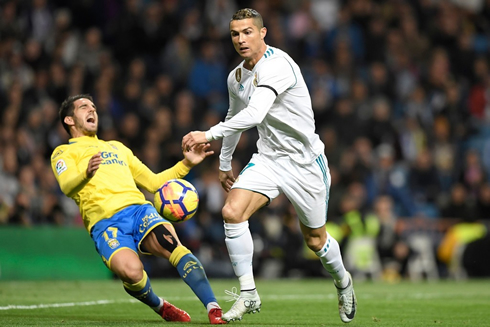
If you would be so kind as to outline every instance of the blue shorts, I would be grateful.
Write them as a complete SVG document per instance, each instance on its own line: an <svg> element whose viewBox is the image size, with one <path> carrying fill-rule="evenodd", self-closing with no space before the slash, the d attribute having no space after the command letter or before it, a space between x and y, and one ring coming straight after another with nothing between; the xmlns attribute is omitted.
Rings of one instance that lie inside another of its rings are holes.
<svg viewBox="0 0 490 327"><path fill-rule="evenodd" d="M91 231L91 236L95 244L96 249L107 267L110 268L110 260L115 253L124 248L128 248L132 250L136 253L140 252L144 254L152 254L141 250L141 242L149 233L153 229L157 226L166 223L170 224L170 222L161 217L153 206L149 204L143 205L132 205L118 212L110 218L101 220L94 225Z"/></svg>

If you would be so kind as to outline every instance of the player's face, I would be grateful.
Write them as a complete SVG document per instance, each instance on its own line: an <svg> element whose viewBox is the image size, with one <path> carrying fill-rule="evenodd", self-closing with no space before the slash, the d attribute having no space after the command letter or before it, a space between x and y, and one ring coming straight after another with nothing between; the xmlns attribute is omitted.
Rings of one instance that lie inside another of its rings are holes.
<svg viewBox="0 0 490 327"><path fill-rule="evenodd" d="M96 135L97 131L98 123L98 117L94 103L88 99L83 98L75 101L74 106L73 122L75 129L72 133L72 137L83 136L91 136Z"/></svg>
<svg viewBox="0 0 490 327"><path fill-rule="evenodd" d="M241 57L247 61L252 61L257 62L262 56L266 48L265 42L263 40L266 34L266 28L264 27L260 29L255 25L252 17L247 19L237 20L232 20L230 23L230 31L233 44L235 49Z"/></svg>

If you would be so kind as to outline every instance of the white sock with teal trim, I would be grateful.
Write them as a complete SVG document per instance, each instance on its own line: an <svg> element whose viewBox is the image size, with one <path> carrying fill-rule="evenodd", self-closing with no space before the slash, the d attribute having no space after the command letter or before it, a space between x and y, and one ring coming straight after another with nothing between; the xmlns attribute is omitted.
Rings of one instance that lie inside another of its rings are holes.
<svg viewBox="0 0 490 327"><path fill-rule="evenodd" d="M241 290L246 291L255 289L255 284L253 274L253 268L252 264L254 247L253 244L253 240L249 228L248 221L236 224L224 223L225 241L233 268L236 276L239 278Z"/></svg>
<svg viewBox="0 0 490 327"><path fill-rule="evenodd" d="M320 251L316 252L316 254L320 259L323 266L327 271L333 277L335 285L340 288L345 288L348 284L349 280L343 263L339 245L337 241L327 233L327 240L326 242Z"/></svg>

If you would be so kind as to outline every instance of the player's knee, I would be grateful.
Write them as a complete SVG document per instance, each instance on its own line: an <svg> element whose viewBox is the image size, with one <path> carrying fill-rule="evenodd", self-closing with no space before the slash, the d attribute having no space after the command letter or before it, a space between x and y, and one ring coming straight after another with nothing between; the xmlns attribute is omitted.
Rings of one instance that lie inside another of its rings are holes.
<svg viewBox="0 0 490 327"><path fill-rule="evenodd" d="M242 214L237 210L232 205L228 203L224 205L222 209L222 213L223 219L225 223L239 223L243 221L242 216Z"/></svg>
<svg viewBox="0 0 490 327"><path fill-rule="evenodd" d="M314 236L310 235L305 235L304 238L307 245L312 251L317 252L321 250L324 244L322 243L322 239L319 237Z"/></svg>
<svg viewBox="0 0 490 327"><path fill-rule="evenodd" d="M117 273L121 279L125 282L132 284L134 284L138 282L142 279L144 275L143 271L143 267L142 263L138 260L139 261L134 261L126 262L119 272Z"/></svg>

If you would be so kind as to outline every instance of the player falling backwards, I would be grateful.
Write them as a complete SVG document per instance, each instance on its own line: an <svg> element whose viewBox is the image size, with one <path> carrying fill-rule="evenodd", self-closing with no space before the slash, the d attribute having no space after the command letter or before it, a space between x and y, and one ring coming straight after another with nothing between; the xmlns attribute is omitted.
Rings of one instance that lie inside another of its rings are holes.
<svg viewBox="0 0 490 327"><path fill-rule="evenodd" d="M184 177L192 167L198 164L214 152L208 151L209 144L196 147L193 151L184 153L184 159L165 171L155 174L134 155L129 148L116 141L105 141L97 139L98 116L91 95L78 95L67 98L62 104L59 112L61 123L71 137L69 144L57 146L51 157L52 168L63 193L75 200L80 209L85 226L93 240L96 248L106 266L122 280L125 291L150 307L167 321L189 322L191 319L188 313L176 307L154 293L137 251L146 254L150 254L168 259L177 270L184 281L194 292L207 309L210 324L222 324L227 323L221 319L222 311L216 300L200 261L184 246L180 243L172 224L161 217L151 203L147 201L138 186L155 193L160 186L170 179Z"/></svg>
<svg viewBox="0 0 490 327"><path fill-rule="evenodd" d="M299 67L284 51L267 45L264 40L267 32L260 14L252 9L241 9L233 15L230 25L231 38L235 49L244 60L229 74L227 81L229 92L229 109L225 120L206 131L194 131L184 136L182 143L185 152L197 145L223 138L220 157L219 178L224 189L229 193L222 211L227 247L234 271L239 280L241 291L231 309L222 316L225 321L240 320L245 313L260 311L261 301L256 289L252 268L253 242L247 221L252 214L282 193L291 201L299 217L301 229L307 246L316 253L325 268L333 278L337 289L340 318L344 322L351 322L356 312L356 300L351 276L344 267L338 242L327 233L325 226L331 179L323 144L315 132L315 125L310 96ZM260 137L257 143L258 151L235 180L231 164L232 156L242 132L256 126Z"/></svg>

